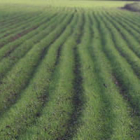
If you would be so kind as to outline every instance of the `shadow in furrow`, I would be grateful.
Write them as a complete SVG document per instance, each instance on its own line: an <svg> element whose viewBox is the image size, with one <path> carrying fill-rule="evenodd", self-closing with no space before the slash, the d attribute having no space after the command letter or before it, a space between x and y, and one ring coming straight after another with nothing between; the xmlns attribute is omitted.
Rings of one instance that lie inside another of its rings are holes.
<svg viewBox="0 0 140 140"><path fill-rule="evenodd" d="M135 106L137 105L133 103L132 98L129 94L131 88L130 88L124 84L124 81L120 78L118 76L116 73L117 73L118 69L114 69L112 74L112 78L114 82L118 88L121 94L125 101L127 101L128 105L129 108L130 106L129 114L132 118L132 122L130 126L131 130L131 134L130 134L133 139L136 139L140 137L140 132L139 134L140 126L138 122L140 121L140 115L138 106ZM120 55L124 57L123 54L121 54L118 49L116 49L117 47L116 40L115 42L115 37L112 31L110 34L111 36L112 41L113 39L115 49L118 51L118 53L120 53ZM108 55L108 50L104 49L104 51L108 60L111 60L112 59L110 55ZM103 22L104 24L108 31L109 30L111 29L106 25L108 25L105 21L104 19ZM112 65L113 68L113 64L110 65ZM111 63L111 61L109 62ZM114 26L115 28L115 25Z"/></svg>
<svg viewBox="0 0 140 140"><path fill-rule="evenodd" d="M78 126L79 126L79 120L82 112L82 108L84 103L83 96L83 89L82 84L83 80L81 74L82 76L81 71L81 65L77 46L81 43L81 41L83 34L85 19L83 14L82 20L82 23L80 29L79 28L80 32L80 35L78 34L79 35L76 40L77 44L78 45L73 48L73 50L75 63L74 72L75 78L73 82L74 93L75 93L73 97L73 101L74 107L73 112L71 116L71 120L69 120L68 124L66 125L68 125L66 133L62 138L59 139L63 140L67 140L72 139L75 134L76 134Z"/></svg>
<svg viewBox="0 0 140 140"><path fill-rule="evenodd" d="M111 33L112 39L114 43L114 45L116 49L119 53L130 65L137 77L140 78L140 74L137 68L136 64L131 61L130 60L125 54L126 53L123 53L121 49L120 49L116 43L115 37L112 30L111 30L112 29L108 27L110 26L106 25L108 24L104 22L106 26L107 29L111 31L109 32ZM124 40L124 42L125 42L128 47L129 45L129 43L127 43L127 40ZM133 53L133 49L132 51L130 47L127 49L130 49ZM114 26L115 30L118 30L115 28ZM134 54L137 56L135 53ZM121 32L117 32L119 33ZM121 35L122 34L120 34L120 35Z"/></svg>
<svg viewBox="0 0 140 140"><path fill-rule="evenodd" d="M105 16L116 29L120 34L124 40L128 42L128 43L127 43L129 48L134 52L136 56L140 58L139 52L132 48L134 47L130 44L129 43L128 41L129 41L126 36L122 31L114 22L114 20L112 20L107 16L105 14ZM127 29L125 29L125 26L121 25L123 24L119 22L119 24L126 30L124 31L129 32L129 30ZM131 31L130 29L130 34L132 34L134 39L137 40L137 39Z"/></svg>
<svg viewBox="0 0 140 140"><path fill-rule="evenodd" d="M101 98L102 106L101 113L103 125L101 131L104 133L101 139L108 140L110 140L112 136L113 133L114 123L115 118L111 116L115 115L113 113L113 107L109 96L108 95L109 90L109 86L107 81L102 74L104 71L108 71L108 69L106 68L101 68L105 66L102 66L100 60L101 62L102 55L105 59L107 58L105 53L104 52L104 46L106 43L106 39L105 41L104 35L102 31L101 25L103 21L97 17L97 15L93 14L95 15L93 15L96 22L96 26L98 30L100 39L101 41L101 47L98 51L100 52L101 50L101 54L95 51L95 49L93 49L93 60L95 60L95 71L97 72L97 76L99 80L97 82L100 88ZM109 121L106 120L110 119L109 120ZM96 47L98 48L97 45Z"/></svg>
<svg viewBox="0 0 140 140"><path fill-rule="evenodd" d="M41 26L42 25L47 23L45 22L47 22L52 18L48 18L50 19L47 19L43 21L36 25L34 25L34 26L24 30L17 34L9 38L8 38L6 42L1 42L0 44L0 48L1 48L6 45L17 40L22 37L26 35L32 31L35 30ZM56 14L57 15L56 13L54 16L54 18ZM8 36L7 35L7 37L8 37Z"/></svg>
<svg viewBox="0 0 140 140"><path fill-rule="evenodd" d="M25 84L19 89L17 93L11 93L11 96L6 99L8 103L6 106L8 107L5 109L3 108L1 111L0 115L3 115L3 112L8 111L11 106L11 105L15 104L17 100L17 99L21 96L17 94L20 93L29 86L30 82L34 76L38 67L46 55L46 54L48 51L48 50L53 43L57 40L62 33L63 33L67 26L65 26L61 31L55 38L56 39L54 39L50 42L48 46L47 46L41 51L40 58L36 64L35 63L34 67L30 73L30 75L28 79L26 79ZM70 19L69 17L68 23L72 21L74 15L72 15ZM20 75L20 72L17 74Z"/></svg>
<svg viewBox="0 0 140 140"><path fill-rule="evenodd" d="M31 117L29 118L34 118L29 122L27 127L29 127L33 126L42 115L42 112L44 108L47 104L49 99L50 94L48 90L46 90L50 88L49 87L53 78L54 72L55 72L57 68L57 64L58 66L59 64L61 53L62 47L65 42L65 40L60 44L59 45L56 50L56 55L57 55L53 63L53 67L47 69L50 71L50 78L45 80L49 80L49 81L48 85L44 87L45 91L45 92L40 95L40 97L39 95L37 99L40 103L41 102L38 108L38 105L36 108L37 112L33 114L28 114L28 118ZM19 138L20 140L20 135L23 135L25 134L23 133L27 133L26 132L25 128L23 131L21 127L22 133L22 134L21 133L19 130ZM69 22L71 23L71 22L73 18L70 18ZM47 56L45 55L43 55L41 59L44 59L44 56ZM61 37L62 32L59 36L58 34L58 39L60 35ZM64 30L65 30L68 25L67 25ZM35 92L36 90L36 85L35 87ZM29 109L30 111L30 107L29 105ZM53 41L52 45L54 43ZM51 46L50 44L49 47ZM22 121L24 121L23 119ZM27 118L27 115L26 116Z"/></svg>
<svg viewBox="0 0 140 140"><path fill-rule="evenodd" d="M38 98L39 101L42 102L41 106L38 110L35 116L36 118L28 125L31 126L36 123L37 119L39 119L41 117L42 113L42 111L47 104L47 103L49 99L49 94L47 91L47 93L40 95ZM50 77L49 81L52 81L53 76L55 71L56 71L57 67L59 64L61 53L62 47L65 42L65 40L58 49L57 51L57 55L54 67L51 71L51 79ZM49 86L45 88L45 89L49 88Z"/></svg>
<svg viewBox="0 0 140 140"><path fill-rule="evenodd" d="M27 34L32 32L32 31L37 29L43 25L50 21L58 15L57 14L53 15L52 17L50 17L44 21L39 24L37 28L35 28L26 34L21 36L20 38L25 37L27 35L29 35ZM6 57L10 56L10 54L20 46L23 42L20 43L15 45L14 46L11 50L10 48L1 59L5 58ZM33 36L31 36L30 38L31 40ZM38 40L37 42L39 42Z"/></svg>
<svg viewBox="0 0 140 140"><path fill-rule="evenodd" d="M55 68L59 63L59 62L61 54L62 46L64 45L62 45L58 48L57 55L55 64ZM63 42L63 44L64 44L64 43Z"/></svg>
<svg viewBox="0 0 140 140"><path fill-rule="evenodd" d="M140 114L138 109L137 106L134 105L131 101L131 97L129 97L127 93L128 91L128 89L124 86L122 86L121 81L120 82L117 78L117 75L116 77L114 73L112 76L112 80L113 79L115 85L117 86L120 92L120 93L125 101L127 101L128 105L130 108L129 112L130 112L129 114L132 119L132 122L130 126L131 130L130 134L133 139L136 139L140 137L140 132L139 134L140 130L140 123L139 125L140 119Z"/></svg>
<svg viewBox="0 0 140 140"><path fill-rule="evenodd" d="M126 93L130 91L129 90L123 83L124 82L118 79L120 78L117 78L117 76L114 71L113 78L114 82L118 87L119 88L122 95L124 99L128 101L129 105L133 108L133 112L135 113L131 113L136 115L139 116L140 116L140 114L138 110L140 110L136 107L138 106L133 105L133 103L131 101L131 97L128 97L130 96ZM133 67L132 67L133 65L131 63L125 56L118 47L115 40L115 37L112 31L110 32L111 36L111 37L114 43L115 48L126 61L127 62L130 64L135 74L139 77L139 74L137 70ZM104 20L104 23L107 29L110 30L106 22ZM113 25L116 30L117 30L114 24ZM110 59L110 58L107 54L108 59Z"/></svg>

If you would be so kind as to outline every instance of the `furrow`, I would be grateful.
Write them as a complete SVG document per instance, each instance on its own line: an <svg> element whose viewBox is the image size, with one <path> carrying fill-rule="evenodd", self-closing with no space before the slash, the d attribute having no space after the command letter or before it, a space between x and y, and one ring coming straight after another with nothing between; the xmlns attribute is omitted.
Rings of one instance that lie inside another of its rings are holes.
<svg viewBox="0 0 140 140"><path fill-rule="evenodd" d="M24 14L20 14L16 15L16 13L13 18L13 15L9 14L10 16L11 17L7 16L6 15L7 19L6 21L0 21L1 28L5 28L8 24L9 25L17 19L23 18L21 17L26 15L23 13ZM0 30L1 30L1 29L0 28Z"/></svg>
<svg viewBox="0 0 140 140"><path fill-rule="evenodd" d="M74 26L75 21L73 18L73 21L67 27L60 37L52 44L48 52L48 53L44 58L42 62L38 68L37 72L27 88L22 92L24 92L21 97L18 101L3 117L3 119L1 119L2 124L0 128L2 130L1 133L1 138L5 137L5 138L9 139L12 138L21 139L20 136L20 134L24 135L23 134L26 129L39 118L41 114L41 111L45 105L48 100L49 96L48 88L51 83L52 76L55 70L57 58L58 59L60 58L55 55L57 54L60 47L65 41L71 33L72 31L72 26ZM6 136L7 133L11 133L11 135L10 136ZM7 129L7 127L8 124L10 129ZM8 117L5 116L10 116L10 118ZM17 113L12 113L15 112ZM19 126L20 123L20 128ZM11 127L12 125L12 129Z"/></svg>
<svg viewBox="0 0 140 140"><path fill-rule="evenodd" d="M11 35L4 38L0 39L0 48L4 47L3 46L8 44L17 40L23 36L27 34L33 30L37 29L42 23L44 23L44 21L42 22L39 21L42 19L38 18L40 19L36 19L36 21L34 21L32 26L32 24L27 27L25 27L25 28L18 31L12 34ZM34 22L36 23L35 25Z"/></svg>
<svg viewBox="0 0 140 140"><path fill-rule="evenodd" d="M1 95L0 104L0 109L1 113L5 111L7 109L13 104L14 104L19 96L20 92L26 87L28 86L29 82L35 73L35 71L37 67L43 58L49 47L59 36L64 30L65 29L68 22L72 19L72 15L70 15L64 20L63 24L53 31L50 35L45 38L39 43L34 46L26 55L26 56L19 61L12 69L2 81L0 86L1 92L0 90Z"/></svg>
<svg viewBox="0 0 140 140"><path fill-rule="evenodd" d="M131 12L129 12L129 15L126 11L124 12L123 10L123 12L119 10L115 12L117 13L116 14L120 17L120 16L127 20L128 21L130 22L128 23L134 23L132 24L138 27L136 28L140 28L139 21L140 23L140 19L138 20L136 20L137 17L139 17L135 14Z"/></svg>
<svg viewBox="0 0 140 140"><path fill-rule="evenodd" d="M110 19L111 15L110 17L106 16L109 20L116 28L122 36L122 38L128 42L128 47L130 47L130 49L134 51L137 56L140 57L140 55L139 51L138 51L140 47L139 46L139 41L138 37L137 39L132 36L133 34L134 36L133 32L132 35L127 31L127 28L121 27L123 25L119 24L116 24L117 20L115 23L115 20L112 20Z"/></svg>
<svg viewBox="0 0 140 140"><path fill-rule="evenodd" d="M100 110L101 105L100 94L97 87L98 87L96 74L94 74L94 65L92 57L90 54L92 49L91 50L92 38L94 43L95 43L95 40L93 38L93 33L94 33L92 29L93 24L91 16L87 15L86 16L86 20L84 28L84 34L82 38L81 42L78 47L78 51L81 65L82 85L83 89L83 94L84 95L80 94L81 97L80 97L83 103L81 111L81 115L78 121L78 125L76 132L74 133L73 140L80 140L89 139L87 140L97 139L95 140L101 139L102 132L101 131L101 120L98 118L101 118ZM75 124L76 126L77 124L77 123Z"/></svg>
<svg viewBox="0 0 140 140"><path fill-rule="evenodd" d="M82 82L81 69L81 65L78 51L78 47L82 40L82 37L84 33L84 25L86 21L85 22L85 17L86 15L84 10L82 10L81 13L81 18L80 16L81 20L79 26L75 34L75 35L79 35L78 36L76 39L76 41L77 43L73 49L74 61L75 62L74 67L74 76L75 76L73 84L74 93L73 102L74 107L73 112L71 115L71 119L69 120L66 132L64 135L65 136L63 136L58 139L72 139L72 138L76 132L76 130L78 126L78 122L81 115L81 112L83 104L82 98L83 92Z"/></svg>
<svg viewBox="0 0 140 140"><path fill-rule="evenodd" d="M51 23L51 26L44 25L47 26L47 27L48 28L44 29L46 27L42 27L44 28L40 30L44 30L43 31L36 35L32 38L28 40L24 41L26 42L24 43L14 51L11 53L7 55L9 56L4 56L4 57L0 62L0 81L2 81L2 79L6 76L7 72L11 70L14 65L16 65L16 63L22 59L26 54L27 53L31 50L34 45L40 42L41 42L41 40L47 36L49 36L49 34L51 30L55 30L55 29L57 25L58 24L53 22L57 20L57 18L58 20L59 18L58 23L62 21L63 20L65 16L61 18L58 15L58 17L53 19Z"/></svg>
<svg viewBox="0 0 140 140"><path fill-rule="evenodd" d="M55 13L59 13L60 11L61 10L57 11L59 10L53 11L52 12L50 8L50 11L47 10L49 9L46 10L41 13L37 12L35 16L32 17L31 15L33 14L27 13L25 17L25 14L23 18L22 16L22 22L24 23L25 21L25 24L23 24L23 28L25 26L26 28L27 24L29 27L29 24L33 23L31 22L36 23L34 21L38 16L39 18L44 17L46 20L46 15L48 17L54 14ZM11 33L15 30L16 32L17 28L17 25L20 24L19 28L22 28L20 27L21 25L19 21L18 21L16 25L15 21L16 22L15 20L13 24L14 24L14 26L10 26L9 28L9 25L6 29L6 27L2 30L0 30L1 34L1 36L4 36L5 37L9 35L9 33ZM26 16L29 16L29 20L26 19ZM5 32L4 33L4 34L1 33ZM12 24L11 22L10 24Z"/></svg>
<svg viewBox="0 0 140 140"><path fill-rule="evenodd" d="M21 139L48 139L52 140L57 139L61 139L66 132L72 113L74 109L73 101L74 93L73 89L74 73L73 68L74 70L74 55L73 51L74 47L77 43L76 42L78 36L77 35L77 31L78 25L82 24L79 22L81 21L78 17L78 22L77 26L73 29L74 33L68 38L63 47L60 58L59 65L58 65L54 75L52 83L50 86L50 97L49 101L45 107L42 111L42 114L34 126L29 129L27 134Z"/></svg>
<svg viewBox="0 0 140 140"><path fill-rule="evenodd" d="M136 28L136 25L133 24L132 22L127 22L123 17L120 16L115 16L115 21L119 22L121 26L121 25L126 28L125 29L127 29L129 33L130 32L130 33L134 34L135 37L138 38L138 36L140 36L140 27ZM114 18L114 16L112 17L112 14L110 14L109 12L107 12L109 16L110 15L110 17ZM114 12L113 15L115 15Z"/></svg>
<svg viewBox="0 0 140 140"><path fill-rule="evenodd" d="M113 41L116 48L120 53L120 55L122 55L128 62L132 67L132 68L138 77L140 78L140 70L139 72L140 66L140 58L135 55L135 53L130 49L129 49L128 45L129 45L126 40L123 40L121 35L115 27L109 22L107 22L106 25L111 34L112 38Z"/></svg>
<svg viewBox="0 0 140 140"><path fill-rule="evenodd" d="M140 91L139 84L139 80L134 73L132 69L128 63L126 61L119 53L115 48L114 46L114 42L110 39L110 35L106 33L108 32L103 30L105 30L106 29L104 25L103 24L101 30L103 31L105 32L102 32L106 38L106 43L108 42L109 45L107 47L106 44L103 48L104 51L110 62L112 66L112 68L113 74L116 79L123 88L123 92L126 98L130 100L127 100L131 106L135 113L136 112L137 112L139 108L140 99L139 98L139 89ZM137 139L139 136L139 127L136 128L138 129L131 130L133 135L132 135L131 139ZM138 124L138 117L136 121ZM131 124L130 126L132 126Z"/></svg>
<svg viewBox="0 0 140 140"><path fill-rule="evenodd" d="M101 99L103 107L101 110L102 122L102 127L101 129L103 133L102 134L102 139L123 139L130 139L130 135L129 134L130 130L129 126L131 122L130 123L131 120L129 116L128 111L129 111L126 104L123 99L120 95L118 90L111 77L112 77L113 72L111 68L111 66L106 56L103 51L103 48L110 45L108 41L107 43L106 37L104 34L104 33L106 30L104 26L103 27L104 23L101 19L99 19L98 11L96 14L95 12L95 21L97 21L97 25L94 28L95 32L94 30L95 34L97 31L96 32L95 28L97 28L99 32L96 37L97 39L99 35L99 41L101 42L101 47L100 45L94 46L93 51L93 55L95 58L95 63L97 66L95 65L95 70L97 73L99 81L100 93L102 93L101 95Z"/></svg>
<svg viewBox="0 0 140 140"><path fill-rule="evenodd" d="M21 28L22 29L23 27L23 29L27 27L28 24L28 27L31 23L37 19L42 17L43 16L43 12L42 14L38 14L38 12L36 16L35 15L33 16L30 15L30 13L28 13L29 18L28 19L24 18L28 15L24 15L24 17L21 17L21 23L19 19L15 19L13 23L9 22L9 25L4 27L1 29L0 30L1 35L0 33L0 40L3 36L3 38L6 37L11 34L17 31ZM20 24L23 23L25 24Z"/></svg>
<svg viewBox="0 0 140 140"><path fill-rule="evenodd" d="M25 40L28 41L29 41L29 37L31 40L33 37L37 39L35 40L41 39L38 35L38 38L36 37L38 33L39 34L40 33L41 35L40 30L46 29L45 28L47 25L49 29L50 25L49 27L50 23L52 24L51 27L53 27L53 24L51 20L55 21L53 20L55 19L54 16L53 17L49 17L50 21L46 24L42 23L42 25L41 25L35 30L31 31L22 37L13 42L6 45L0 49L0 60L1 60L6 57L10 55L13 51L21 46L24 46L25 44L27 45L25 41ZM42 35L46 36L50 30L46 31L48 32L43 31L42 34ZM32 44L36 42L37 41L33 41Z"/></svg>
<svg viewBox="0 0 140 140"><path fill-rule="evenodd" d="M9 29L8 27L6 28L1 28L4 30L0 30L1 35L0 33L0 39L4 38L15 32L19 30L22 30L28 26L29 26L29 24L33 23L31 22L38 18L38 15L37 17L30 17L27 19L22 20L22 22L19 21L19 19L16 25L14 22L14 26L11 27L11 25ZM40 18L41 16L42 15L39 16Z"/></svg>

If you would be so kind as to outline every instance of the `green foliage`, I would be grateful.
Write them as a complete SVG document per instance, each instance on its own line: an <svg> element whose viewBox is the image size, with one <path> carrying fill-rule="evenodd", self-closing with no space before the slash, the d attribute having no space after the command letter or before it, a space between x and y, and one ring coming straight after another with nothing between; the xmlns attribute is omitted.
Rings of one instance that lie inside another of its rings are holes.
<svg viewBox="0 0 140 140"><path fill-rule="evenodd" d="M16 1L11 2L7 1L0 1L0 33L0 125L0 140L62 140L66 139L81 140L136 140L140 138L140 118L139 120L140 98L139 94L140 92L140 53L139 49L140 37L140 17L135 13L115 7L121 7L125 2L107 2L79 1L66 1L62 0L56 1L45 0L37 1Z"/></svg>

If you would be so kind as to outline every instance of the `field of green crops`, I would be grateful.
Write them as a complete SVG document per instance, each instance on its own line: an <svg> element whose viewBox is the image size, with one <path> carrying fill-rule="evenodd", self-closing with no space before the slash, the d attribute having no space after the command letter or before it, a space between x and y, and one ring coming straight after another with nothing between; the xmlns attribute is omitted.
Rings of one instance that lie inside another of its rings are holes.
<svg viewBox="0 0 140 140"><path fill-rule="evenodd" d="M123 10L117 7L123 7L126 2L94 2L90 1L86 2L74 1L33 1L20 1L0 0L0 140L140 140L140 13Z"/></svg>

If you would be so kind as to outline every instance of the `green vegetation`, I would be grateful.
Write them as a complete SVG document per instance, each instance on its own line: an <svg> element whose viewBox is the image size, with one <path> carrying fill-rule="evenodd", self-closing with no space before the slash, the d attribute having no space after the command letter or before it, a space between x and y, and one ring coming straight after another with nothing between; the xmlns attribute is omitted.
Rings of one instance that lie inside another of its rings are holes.
<svg viewBox="0 0 140 140"><path fill-rule="evenodd" d="M140 26L139 24L140 20L139 13L131 12L117 7L123 7L126 2L115 2L71 1L66 1L62 0L56 1L45 0L25 1L16 1L10 2L10 0L0 1L0 77L0 140L140 140L140 134L140 67Z"/></svg>

